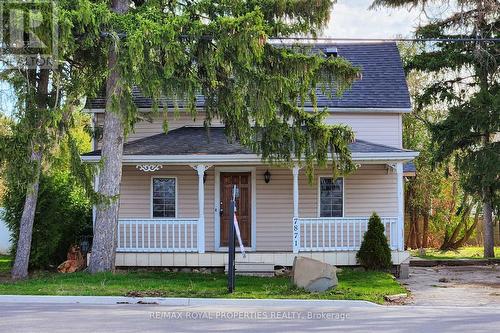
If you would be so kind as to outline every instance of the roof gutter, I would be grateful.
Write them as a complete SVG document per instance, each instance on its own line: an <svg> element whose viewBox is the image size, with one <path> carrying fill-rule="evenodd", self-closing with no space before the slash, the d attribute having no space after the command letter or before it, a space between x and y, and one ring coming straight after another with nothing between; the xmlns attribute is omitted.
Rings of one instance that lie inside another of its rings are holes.
<svg viewBox="0 0 500 333"><path fill-rule="evenodd" d="M328 112L337 113L408 113L412 112L412 108L374 108L370 107L364 108L335 107L326 107ZM86 109L83 109L83 112L90 113L105 113L105 109L98 108L92 109L94 108ZM138 110L145 113L152 112L152 108L139 108ZM310 112L315 112L315 109L312 107L304 107L305 111ZM205 110L201 107L197 107L198 112L202 112ZM185 108L178 108L182 112L188 110ZM166 111L173 111L173 107L169 107ZM319 105L317 109L322 109L325 107L319 107Z"/></svg>
<svg viewBox="0 0 500 333"><path fill-rule="evenodd" d="M122 164L153 163L180 164L207 163L228 164L242 163L249 164L265 164L259 156L254 154L240 154L236 155L123 155ZM418 152L410 151L408 152L386 153L352 153L352 159L356 162L372 163L389 162L404 162L412 160L420 154ZM82 161L92 163L100 162L101 156L81 156Z"/></svg>

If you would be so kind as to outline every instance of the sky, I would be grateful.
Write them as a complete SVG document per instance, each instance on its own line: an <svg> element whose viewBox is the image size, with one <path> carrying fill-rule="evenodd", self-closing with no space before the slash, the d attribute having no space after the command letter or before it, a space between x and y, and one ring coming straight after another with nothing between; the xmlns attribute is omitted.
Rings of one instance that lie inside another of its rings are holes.
<svg viewBox="0 0 500 333"><path fill-rule="evenodd" d="M413 31L422 18L419 14L417 10L411 12L406 9L388 9L384 8L373 10L368 9L373 0L338 0L334 6L329 24L320 36L328 37L347 38L378 38L411 37ZM0 100L0 112L10 113L13 104L8 101L12 98L5 95L6 86L0 82L0 93L2 93Z"/></svg>
<svg viewBox="0 0 500 333"><path fill-rule="evenodd" d="M408 11L408 9L389 9L385 8L369 10L372 0L338 0L333 9L330 21L322 36L342 38L391 38L399 36L406 37L411 37L412 32L422 18L419 14L418 10Z"/></svg>

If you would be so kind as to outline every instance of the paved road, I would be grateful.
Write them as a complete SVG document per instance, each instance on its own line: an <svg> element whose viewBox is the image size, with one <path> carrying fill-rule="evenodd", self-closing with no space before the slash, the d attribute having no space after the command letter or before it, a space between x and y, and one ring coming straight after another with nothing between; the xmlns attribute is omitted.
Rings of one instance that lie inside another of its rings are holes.
<svg viewBox="0 0 500 333"><path fill-rule="evenodd" d="M378 332L390 333L395 332L461 332L496 332L500 326L500 307L438 307L408 306L338 307L283 307L267 306L263 307L207 306L172 306L129 304L116 305L0 303L0 332L44 333L115 332L271 332L279 333L284 332ZM315 316L316 320L310 320L311 316Z"/></svg>

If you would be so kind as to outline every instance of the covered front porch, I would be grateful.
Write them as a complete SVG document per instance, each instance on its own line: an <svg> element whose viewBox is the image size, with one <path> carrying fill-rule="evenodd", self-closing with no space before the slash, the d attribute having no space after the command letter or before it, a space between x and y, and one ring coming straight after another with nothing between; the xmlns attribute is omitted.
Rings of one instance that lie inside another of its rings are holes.
<svg viewBox="0 0 500 333"><path fill-rule="evenodd" d="M238 260L254 262L270 262L276 265L289 266L297 254L308 256L339 265L356 265L355 254L361 244L370 214L377 212L382 219L395 263L405 260L407 255L403 250L403 163L417 155L413 152L359 140L351 145L352 157L359 167L355 173L344 178L332 179L329 170L316 170L314 182L310 184L304 171L298 165L289 169L262 164L260 158L238 145L227 143L222 131L211 129L211 141L207 142L205 129L186 127L125 144L117 237L117 266L224 266L226 258L227 196L224 189L236 184L243 189L237 212L248 256ZM100 160L100 150L83 157L86 161L93 162Z"/></svg>

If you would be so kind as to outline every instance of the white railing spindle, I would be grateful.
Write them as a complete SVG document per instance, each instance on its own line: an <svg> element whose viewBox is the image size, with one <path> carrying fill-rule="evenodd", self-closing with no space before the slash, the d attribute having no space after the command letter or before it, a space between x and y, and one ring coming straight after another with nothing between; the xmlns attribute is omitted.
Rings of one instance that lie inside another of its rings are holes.
<svg viewBox="0 0 500 333"><path fill-rule="evenodd" d="M349 251L358 250L361 245L365 233L367 228L369 217L342 217L326 218L296 218L295 222L298 226L298 230L301 230L302 234L298 245L299 247L298 251ZM392 250L397 249L397 244L395 232L397 221L397 217L382 217L381 219L384 226L386 235L389 239L389 244ZM333 229L333 237L332 234L332 227Z"/></svg>
<svg viewBox="0 0 500 333"><path fill-rule="evenodd" d="M198 252L198 241L194 234L194 228L197 227L198 219L133 219L129 220L119 220L117 252Z"/></svg>

